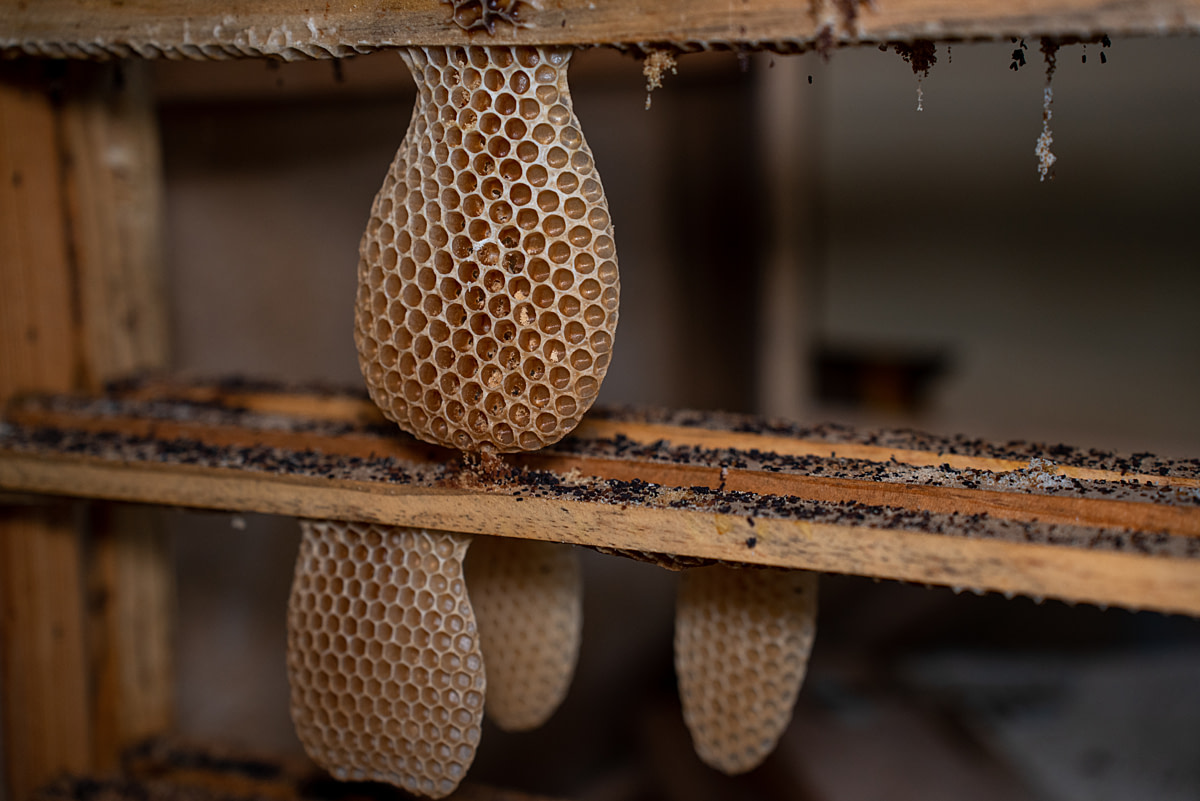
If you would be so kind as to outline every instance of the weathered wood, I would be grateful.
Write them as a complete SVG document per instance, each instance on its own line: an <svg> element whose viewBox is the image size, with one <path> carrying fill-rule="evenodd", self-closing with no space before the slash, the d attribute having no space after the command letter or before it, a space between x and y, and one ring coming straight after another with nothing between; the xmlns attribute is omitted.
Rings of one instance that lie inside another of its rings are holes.
<svg viewBox="0 0 1200 801"><path fill-rule="evenodd" d="M150 92L148 64L134 63L104 66L69 64L64 80L65 101L60 110L66 207L78 307L79 385L90 388L131 372L164 367L167 358L166 309L162 280L162 183L157 126ZM127 746L166 728L173 719L173 673L171 667L172 570L164 532L154 514L147 509L98 505L91 510L85 580L90 603L88 627L93 770L111 770Z"/></svg>
<svg viewBox="0 0 1200 801"><path fill-rule="evenodd" d="M455 454L424 446L387 428L221 409L218 403L180 408L162 400L122 412L115 397L96 412L66 404L56 411L31 403L9 408L10 434L0 441L0 488L306 517L348 519L574 543L599 548L882 577L1200 615L1200 508L1187 469L1170 467L1157 479L1175 484L1148 487L1109 470L1109 479L1059 488L998 482L987 489L940 485L955 475L949 467L936 479L830 478L819 473L849 458L792 465L757 446L744 451L730 445L750 438L779 447L788 438L695 426L650 425L617 416L584 423L607 427L607 436L589 441L587 432L543 453L508 459L513 473L494 479L458 470ZM260 407L321 408L336 416L357 416L350 398L309 398L253 392ZM711 450L684 448L685 458L660 458L698 437L726 443ZM986 471L971 469L971 483L987 484ZM735 465L758 458L771 470ZM625 455L604 452L616 442Z"/></svg>
<svg viewBox="0 0 1200 801"><path fill-rule="evenodd" d="M633 431L639 440L650 442L663 438L679 445L700 448L763 451L785 456L857 459L882 463L898 463L913 466L948 466L953 469L1004 472L1027 468L1030 458L1041 457L1053 462L1058 473L1068 478L1105 481L1129 481L1200 489L1200 475L1145 466L1159 464L1149 453L1138 459L1138 465L1119 468L1102 459L1062 461L1061 446L1029 445L1019 458L1012 452L1014 443L998 448L981 445L965 453L948 442L936 449L914 445L862 443L848 438L818 438L771 433L779 426L748 416L711 416L704 426L635 422L596 415L585 418L572 435L573 440L610 438ZM318 392L252 385L196 383L149 379L113 388L108 395L136 401L188 402L212 407L342 423L365 428L391 425L367 396L329 390ZM55 424L55 413L34 403L26 408L11 406L6 413L9 419L34 423ZM377 447L409 448L405 459L424 447L408 438ZM84 417L70 414L60 420L71 425L89 425ZM150 426L149 422L126 421L129 426Z"/></svg>
<svg viewBox="0 0 1200 801"><path fill-rule="evenodd" d="M88 691L81 567L82 540L69 505L26 508L0 507L0 673L3 683L2 715L7 798L22 801L36 788L64 770L81 771L91 768L91 733L88 724Z"/></svg>
<svg viewBox="0 0 1200 801"><path fill-rule="evenodd" d="M681 556L896 579L1101 604L1200 615L1200 561L986 539L954 538L933 534L791 520L762 519L724 513L518 497L482 491L390 486L385 483L299 478L226 469L95 464L86 460L2 455L0 459L0 485L21 490L225 510L366 521L570 543L612 549L658 552Z"/></svg>
<svg viewBox="0 0 1200 801"><path fill-rule="evenodd" d="M1150 0L1138 3L1112 3L1105 0L1051 0L999 4L983 0L879 0L872 4L826 0L664 0L660 2L563 0L555 3L521 4L521 29L499 21L493 34L466 32L453 24L449 6L437 0L399 0L378 4L333 0L322 5L290 0L224 2L184 0L130 0L118 4L93 0L4 0L0 5L0 50L54 57L132 56L209 59L266 56L289 59L339 57L414 44L549 43L632 46L648 43L670 43L688 48L712 45L806 48L820 38L828 43L989 38L1030 34L1069 36L1192 33L1200 29L1200 3L1195 0ZM854 20L843 10L856 8Z"/></svg>
<svg viewBox="0 0 1200 801"><path fill-rule="evenodd" d="M83 543L68 508L0 507L0 664L3 754L8 798L23 801L33 789L62 770L83 770L90 767L91 735L88 723L88 683L81 573ZM0 400L33 389L66 391L74 386L78 358L66 225L57 111L45 90L41 65L0 64Z"/></svg>
<svg viewBox="0 0 1200 801"><path fill-rule="evenodd" d="M666 463L638 457L618 458L574 453L552 447L540 452L507 456L509 465L621 481L639 480L670 487L703 487L764 495L787 496L822 502L845 502L1026 521L1158 532L1200 537L1200 506L1159 504L1091 497L1074 497L988 489L975 489L724 467L714 462ZM6 417L18 425L171 441L190 441L221 448L270 447L292 452L311 450L347 460L393 458L412 463L439 464L454 457L450 452L403 437L367 431L328 433L243 427L232 419L225 423L182 421L107 415L98 417L14 406ZM862 459L863 446L807 443L783 437L609 420L585 420L569 442L620 438L633 444L662 442L717 451L768 452L779 454L841 451L847 458ZM905 466L922 466L936 459L938 454L874 448L872 461L889 462L899 454L906 457ZM972 469L1011 471L1026 467L1025 463L961 456L956 460ZM329 402L279 394L277 404L268 404L261 394L261 404L296 409L312 405L333 412L342 411ZM1187 491L1200 487L1200 478L1140 475L1138 481L1159 482ZM1111 471L1087 470L1102 481L1129 480Z"/></svg>
<svg viewBox="0 0 1200 801"><path fill-rule="evenodd" d="M73 388L77 357L71 290L73 283L67 252L69 242L63 210L65 205L56 110L46 90L42 66L0 62L0 401L24 390L65 391Z"/></svg>
<svg viewBox="0 0 1200 801"><path fill-rule="evenodd" d="M817 320L815 296L817 212L813 187L821 185L817 167L819 148L816 103L801 91L807 66L800 61L781 59L775 67L755 72L756 120L759 140L758 158L769 199L764 205L767 237L759 276L758 327L756 358L756 408L772 416L801 416L813 395L807 365L814 346Z"/></svg>
<svg viewBox="0 0 1200 801"><path fill-rule="evenodd" d="M144 64L134 63L102 68L70 64L64 77L67 102L61 110L66 204L79 294L82 385L93 389L114 378L143 370L163 368L167 358L166 311L162 272L163 211L161 161L155 112L150 91L150 70Z"/></svg>
<svg viewBox="0 0 1200 801"><path fill-rule="evenodd" d="M27 391L86 389L131 369L163 365L162 307L156 283L159 214L157 152L143 65L72 65L67 67L11 62L0 66L0 356L0 400ZM20 799L61 771L114 765L119 749L170 719L171 689L163 666L170 607L165 554L132 519L145 511L98 510L92 540L78 524L79 509L4 509L0 515L2 618L4 741L8 798Z"/></svg>
<svg viewBox="0 0 1200 801"><path fill-rule="evenodd" d="M90 510L90 548L87 569L91 690L92 770L107 771L116 768L121 754L132 744L168 730L174 719L174 687L173 634L174 584L167 535L157 511L138 506L95 503Z"/></svg>

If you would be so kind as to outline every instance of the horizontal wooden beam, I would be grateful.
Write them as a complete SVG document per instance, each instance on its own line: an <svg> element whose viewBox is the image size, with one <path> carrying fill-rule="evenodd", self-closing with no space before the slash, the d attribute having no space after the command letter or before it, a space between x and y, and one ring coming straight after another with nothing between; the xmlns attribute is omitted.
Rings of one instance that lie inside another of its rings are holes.
<svg viewBox="0 0 1200 801"><path fill-rule="evenodd" d="M1154 502L1165 490L1132 491L1127 479L1105 470L1056 466L1055 482L1083 472L1104 482L1126 482L1118 498L1101 494L1071 496L979 488L976 482L916 484L919 469L940 458L938 473L955 473L952 461L971 471L1016 473L1027 468L1027 462L840 443L820 443L778 436L612 420L587 420L565 447L507 457L513 466L565 475L574 473L607 480L646 482L668 487L701 487L766 496L788 496L823 502L849 502L953 514L986 515L1013 520L1173 534L1200 537L1200 507ZM312 450L345 460L390 458L416 464L443 464L449 452L404 438L383 436L365 431L333 432L253 429L232 423L195 422L120 416L88 417L73 412L16 408L10 418L22 425L100 434L119 432L124 436L165 441L192 441L225 448L271 447L293 452ZM904 465L891 480L881 480L876 472L857 478L849 470L830 475L729 467L703 456L685 461L662 461L636 454L623 458L604 454L594 446L595 441L635 440L642 443L672 442L678 446L718 452L767 452L780 456L814 456L831 463L840 449L843 461ZM1181 492L1200 495L1200 479L1186 476L1142 476L1138 482L1163 482L1167 493ZM350 398L317 400L314 404L340 415ZM296 396L278 395L278 407L298 409ZM582 453L571 446L591 443Z"/></svg>
<svg viewBox="0 0 1200 801"><path fill-rule="evenodd" d="M393 0L371 3L337 0L316 4L303 0L124 0L0 0L0 52L53 57L157 57L201 59L264 57L291 59L342 57L417 44L543 44L637 46L668 43L688 50L718 46L790 50L863 42L981 39L1036 35L1088 38L1102 34L1159 35L1200 31L1200 0L1146 0L1134 3L1114 3L1109 0L1048 0L996 3L991 0L875 0L871 2L820 0L663 0L651 3L634 0L517 2L519 27L499 20L492 31L465 31L453 21L451 5L436 0Z"/></svg>
<svg viewBox="0 0 1200 801"><path fill-rule="evenodd" d="M898 439L899 433L840 431L840 442L827 430L825 448L848 454L856 447L878 447L891 455L877 462L844 455L800 458L777 452L804 441L760 420L759 432L743 418L640 414L597 415L557 447L490 466L464 466L455 453L425 446L378 422L359 396L258 391L224 392L193 388L174 393L195 398L183 401L159 389L116 392L100 400L37 399L10 406L0 437L0 490L323 518L347 519L564 542L609 550L658 555L661 561L710 560L851 574L1200 615L1200 464L1104 454L1088 456L1093 462L1149 466L1152 472L1109 471L1108 480L1068 478L1034 457L1021 471L902 463L897 455L925 453L916 447L863 446L861 441ZM1083 459L1081 452L1058 448L1043 451L1066 462ZM1004 453L1003 448L970 441L975 453ZM911 445L939 440L908 434ZM942 453L989 463L992 457ZM748 437L764 447L744 448Z"/></svg>
<svg viewBox="0 0 1200 801"><path fill-rule="evenodd" d="M853 459L872 462L1004 473L1027 468L1033 458L1052 463L1056 473L1068 478L1200 489L1200 459L1161 459L1149 453L1126 455L1054 444L1013 441L1001 444L960 436L948 437L907 430L867 430L827 424L808 426L753 416L722 413L652 410L613 412L600 409L585 419L566 443L616 438L632 427L647 442L666 438L675 444L701 448L769 452L784 456ZM172 379L146 378L110 386L107 397L115 401L148 404L166 402L348 425L353 430L375 431L392 426L366 394L335 387L287 388L274 383L235 379L223 382L183 382ZM36 422L50 419L56 413L37 401L11 406L8 418ZM73 424L83 424L86 417L67 411ZM547 452L562 453L561 446Z"/></svg>

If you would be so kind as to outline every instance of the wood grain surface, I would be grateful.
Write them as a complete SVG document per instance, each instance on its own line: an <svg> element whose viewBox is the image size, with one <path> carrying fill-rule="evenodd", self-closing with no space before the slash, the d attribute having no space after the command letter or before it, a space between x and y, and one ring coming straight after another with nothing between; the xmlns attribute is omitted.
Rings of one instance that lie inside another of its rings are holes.
<svg viewBox="0 0 1200 801"><path fill-rule="evenodd" d="M898 463L896 449L865 478L821 475L842 466L862 470L862 460L839 456L778 467L758 448L759 465L737 447L673 450L673 443L726 436L738 447L750 433L690 426L651 425L618 415L601 418L603 433L585 430L556 449L509 460L498 470L464 467L455 453L425 446L387 427L357 421L353 397L253 393L260 408L323 408L339 420L162 399L76 405L33 401L9 407L7 435L0 437L0 489L305 517L359 520L570 543L610 550L851 574L1200 615L1200 504L1185 462L1159 485L1111 472L1108 479L1026 484L998 481L985 490L962 483L1023 476L1022 472L945 468L931 477L923 467ZM761 436L776 445L787 437Z"/></svg>
<svg viewBox="0 0 1200 801"><path fill-rule="evenodd" d="M687 49L711 46L772 46L783 50L838 43L933 40L992 39L1014 35L1093 36L1101 34L1155 35L1193 33L1200 29L1200 0L1149 0L1137 3L1114 3L1103 0L1052 0L999 3L978 0L880 0L870 3L836 3L831 0L666 0L650 3L633 0L569 0L519 4L522 28L500 21L491 32L466 32L452 22L450 6L436 0L379 0L367 3L338 0L317 4L295 0L128 0L119 4L95 0L1 0L0 5L0 49L50 57L158 57L208 59L263 56L289 59L341 57L416 44L498 44L521 43L634 46L664 42ZM857 9L853 19L845 9Z"/></svg>
<svg viewBox="0 0 1200 801"><path fill-rule="evenodd" d="M164 366L164 310L159 294L159 183L156 128L149 100L146 65L132 64L118 76L117 66L76 63L66 66L25 61L0 63L0 353L0 402L24 392L95 389L118 373ZM145 510L18 503L6 506L0 499L0 679L5 791L17 800L61 772L112 768L124 746L170 724L173 688L169 657L171 590L165 541L144 519Z"/></svg>

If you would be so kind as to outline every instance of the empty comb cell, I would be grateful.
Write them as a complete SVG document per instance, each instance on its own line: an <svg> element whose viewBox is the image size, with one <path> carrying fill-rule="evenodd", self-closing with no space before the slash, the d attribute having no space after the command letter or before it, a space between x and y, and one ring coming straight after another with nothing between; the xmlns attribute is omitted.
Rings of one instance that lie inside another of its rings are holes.
<svg viewBox="0 0 1200 801"><path fill-rule="evenodd" d="M553 713L565 697L573 675L579 651L582 619L582 575L577 553L571 547L553 543L494 537L478 537L465 566L468 586L476 613L488 679L487 715L502 729L522 732L542 725Z"/></svg>
<svg viewBox="0 0 1200 801"><path fill-rule="evenodd" d="M743 773L759 765L772 751L789 722L806 669L815 630L817 599L817 574L807 572L713 566L686 570L681 576L676 608L675 661L684 717L698 755L708 765L729 774Z"/></svg>
<svg viewBox="0 0 1200 801"><path fill-rule="evenodd" d="M472 539L467 535L361 523L302 521L302 540L289 602L287 663L291 687L291 710L297 733L308 755L338 779L383 781L424 796L440 798L455 790L472 762L480 739L485 693L485 675L475 618L465 587L461 564Z"/></svg>
<svg viewBox="0 0 1200 801"><path fill-rule="evenodd" d="M419 93L408 131L374 203L360 247L355 342L370 395L386 416L423 441L468 451L512 452L542 448L569 433L595 399L609 364L618 317L619 283L613 230L603 189L571 102L566 73L573 50L555 47L424 47L402 52Z"/></svg>

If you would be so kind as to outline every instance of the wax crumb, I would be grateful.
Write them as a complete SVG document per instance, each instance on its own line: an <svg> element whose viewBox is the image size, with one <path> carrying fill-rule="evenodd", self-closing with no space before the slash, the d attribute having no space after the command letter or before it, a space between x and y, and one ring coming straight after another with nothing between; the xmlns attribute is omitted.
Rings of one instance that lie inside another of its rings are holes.
<svg viewBox="0 0 1200 801"><path fill-rule="evenodd" d="M645 109L651 109L653 90L661 87L664 74L668 69L671 74L677 74L677 63L672 53L668 50L648 49L643 64L643 73L646 79L646 94Z"/></svg>
<svg viewBox="0 0 1200 801"><path fill-rule="evenodd" d="M1043 94L1043 127L1035 148L1035 154L1038 159L1039 180L1043 182L1049 177L1053 181L1053 166L1057 159L1051 150L1053 139L1051 127L1053 95L1052 82L1057 65L1057 55L1060 45L1056 40L1046 37L1041 40L1041 50L1044 56L1046 68L1046 82Z"/></svg>
<svg viewBox="0 0 1200 801"><path fill-rule="evenodd" d="M1038 169L1041 181L1045 181L1048 175L1053 179L1053 166L1057 158L1051 150L1053 139L1050 123L1052 116L1052 88L1048 86L1044 88L1043 113L1043 128L1036 145L1035 152L1039 162Z"/></svg>

